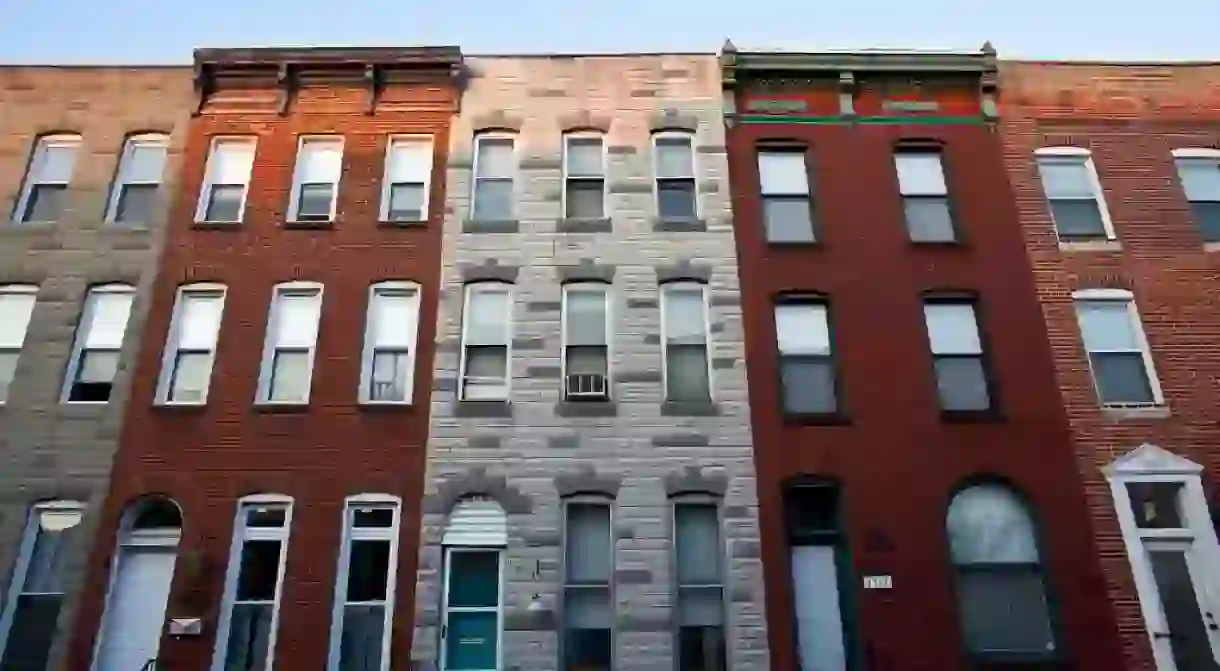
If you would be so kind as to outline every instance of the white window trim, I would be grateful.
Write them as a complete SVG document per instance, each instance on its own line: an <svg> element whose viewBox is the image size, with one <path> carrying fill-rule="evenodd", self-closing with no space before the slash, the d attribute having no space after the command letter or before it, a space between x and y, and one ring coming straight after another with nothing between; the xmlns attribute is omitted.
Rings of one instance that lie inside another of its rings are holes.
<svg viewBox="0 0 1220 671"><path fill-rule="evenodd" d="M342 537L337 568L327 663L327 671L338 671L341 658L341 646L350 564L351 544L353 540L387 540L391 545L386 580L386 588L380 670L385 671L389 670L395 604L399 543L402 512L402 498L385 494L358 494L346 498L341 523ZM390 508L394 511L392 527L387 528L352 528L350 514L353 508L362 505Z"/></svg>
<svg viewBox="0 0 1220 671"><path fill-rule="evenodd" d="M78 321L71 352L61 390L61 402L76 405L105 405L110 401L69 401L71 391L81 364L85 343L88 333L82 327L86 326L92 317L93 297L102 294L120 294L132 296L132 308L124 328L124 342L131 324L132 313L134 313L136 288L131 285L119 283L97 285L90 288L86 295Z"/></svg>
<svg viewBox="0 0 1220 671"><path fill-rule="evenodd" d="M567 573L569 541L568 537L569 523L569 506L574 505L603 506L608 509L611 558L608 565L610 574L607 578L607 591L611 614L610 633L611 669L617 668L618 625L614 616L616 600L616 582L613 576L617 565L616 531L616 500L608 496L595 494L578 494L573 496L565 497L561 500L562 521L560 552L559 580L560 600L563 605L557 630L562 634L565 630L567 597L569 585ZM562 664L565 660L564 640L561 635L559 641L559 658Z"/></svg>
<svg viewBox="0 0 1220 671"><path fill-rule="evenodd" d="M380 222L391 222L389 215L391 202L390 201L392 183L391 178L391 161L395 144L397 143L426 145L428 149L427 153L431 158L423 185L423 199L421 207L421 222L430 220L429 213L430 193L432 181L432 173L435 168L435 143L432 135L416 134L390 134L387 139L386 149L383 167L381 195ZM393 223L403 224L403 221L394 221Z"/></svg>
<svg viewBox="0 0 1220 671"><path fill-rule="evenodd" d="M703 302L705 353L708 375L709 402L716 402L716 389L712 359L711 315L710 311L709 284L691 280L678 280L664 283L660 285L660 320L662 379L662 393L666 402L672 400L667 397L668 389L668 367L667 354L668 344L667 321L668 301L667 294L669 289L687 289L696 287L700 289Z"/></svg>
<svg viewBox="0 0 1220 671"><path fill-rule="evenodd" d="M515 296L516 288L513 283L493 280L468 282L463 289L463 306L461 318L459 360L458 401L471 401L510 402L512 397L513 363L513 351L512 342L515 332ZM471 295L491 286L500 287L508 293L508 301L506 333L506 375L504 399L466 399L465 394L467 355L466 339L469 322Z"/></svg>
<svg viewBox="0 0 1220 671"><path fill-rule="evenodd" d="M1108 207L1104 191L1090 150L1084 148L1069 146L1042 147L1035 151L1035 158L1054 157L1068 158L1072 157L1083 158L1093 195L1101 217L1106 239L1112 241L1118 239ZM1043 198L1047 205L1047 211L1052 220L1052 227L1058 237L1058 229L1053 220L1053 215L1050 211L1050 199L1046 191L1045 185L1041 184ZM1072 240L1061 241L1071 244ZM1041 182L1041 175L1039 171L1039 179Z"/></svg>
<svg viewBox="0 0 1220 671"><path fill-rule="evenodd" d="M512 144L513 163L514 167L512 176L513 194L510 211L506 218L511 219L515 217L517 212L516 194L520 175L519 144L517 134L500 131L479 132L474 136L471 174L468 219L475 219L476 196L479 177L478 167L481 143L487 140L510 140Z"/></svg>
<svg viewBox="0 0 1220 671"><path fill-rule="evenodd" d="M169 135L161 133L148 133L129 136L125 141L116 170L107 207L105 222L111 224L117 223L118 207L123 188L128 185L145 185L154 184L160 187L168 160ZM162 174L157 181L124 181L123 174L124 169L132 159L135 149L140 146L150 146L161 147L166 150L166 157L162 164ZM146 225L152 222L137 222Z"/></svg>
<svg viewBox="0 0 1220 671"><path fill-rule="evenodd" d="M205 405L210 387L210 379L214 369L219 343L220 329L218 329L216 341L213 345L209 367L209 384L205 387L203 398L199 401L182 401L169 399L170 384L173 373L173 365L179 349L181 322L185 296L189 294L208 293L219 293L221 321L220 325L223 329L224 306L227 295L227 286L219 283L195 283L178 286L175 296L175 301L170 326L162 352L161 371L158 378L156 396L156 405Z"/></svg>
<svg viewBox="0 0 1220 671"><path fill-rule="evenodd" d="M607 141L605 134L597 131L572 131L564 134L562 144L561 169L562 173L561 190L561 211L563 218L575 218L568 213L567 188L569 180L580 181L593 181L588 177L574 177L569 174L568 163L569 145L574 140L583 140L596 139L600 141L602 170L600 178L602 185L602 219L610 218L608 191L608 178L609 166Z"/></svg>
<svg viewBox="0 0 1220 671"><path fill-rule="evenodd" d="M1173 158L1178 159L1215 159L1220 160L1220 149L1208 148L1178 148L1171 152Z"/></svg>
<svg viewBox="0 0 1220 671"><path fill-rule="evenodd" d="M211 223L236 225L243 222L253 174L253 165L257 160L257 137L250 135L223 135L213 137L210 142L208 154L205 162L203 180L199 193L196 210L195 219L196 223ZM252 166L246 176L241 203L236 221L219 221L212 222L207 219L207 211L213 185L210 162L219 145L229 143L243 143L251 146L252 158Z"/></svg>
<svg viewBox="0 0 1220 671"><path fill-rule="evenodd" d="M19 224L34 223L47 223L43 222L25 221L24 216L30 198L36 185L47 184L60 184L67 186L71 184L71 180L74 176L79 157L77 153L73 155L72 172L67 182L39 181L35 179L34 170L39 155L51 147L62 146L71 146L78 153L83 143L81 136L76 134L66 133L41 136L37 140L27 162L21 192L12 216L12 221Z"/></svg>
<svg viewBox="0 0 1220 671"><path fill-rule="evenodd" d="M312 281L291 281L278 284L273 287L267 321L255 402L256 405L309 405L311 395L317 345L321 335L322 313L324 294L324 284ZM272 378L274 366L274 354L277 348L277 329L280 316L278 308L280 296L288 293L317 291L318 319L314 341L309 349L307 366L308 374L308 382L303 400L278 401L270 399Z"/></svg>
<svg viewBox="0 0 1220 671"><path fill-rule="evenodd" d="M561 305L561 398L566 398L568 345L567 341L568 303L569 292L573 290L584 292L598 291L602 294L604 305L604 324L606 344L606 401L613 400L613 328L613 303L611 299L612 285L596 281L575 281L566 283L562 286Z"/></svg>
<svg viewBox="0 0 1220 671"><path fill-rule="evenodd" d="M1151 351L1133 293L1122 289L1084 289L1072 292L1074 312L1078 310L1077 301L1111 301L1124 303L1140 349L1153 398L1153 404L1157 406L1165 405L1165 400ZM1085 345L1083 331L1078 324L1078 329L1082 347L1099 402L1101 398L1101 393L1097 385L1097 379L1088 360L1089 351ZM1112 404L1107 407L1118 407Z"/></svg>
<svg viewBox="0 0 1220 671"><path fill-rule="evenodd" d="M268 671L273 669L279 617L291 532L294 503L292 497L276 494L257 494L243 497L238 501L226 572L225 583L214 648L212 671L224 671L227 646L239 575L241 570L241 553L245 540L277 540L281 543L270 629L268 636L266 663L262 668ZM245 514L247 507L257 505L279 505L285 508L285 520L283 526L275 528L247 528Z"/></svg>
<svg viewBox="0 0 1220 671"><path fill-rule="evenodd" d="M412 281L395 281L378 282L370 286L367 299L366 318L363 346L360 386L358 397L360 403L372 405L412 405L415 381L422 289L419 284ZM407 381L404 399L399 401L389 400L372 400L371 395L371 386L375 351L374 332L374 315L373 306L376 295L382 290L391 291L413 291L413 306L415 317L415 328L410 334L410 341L408 357Z"/></svg>
<svg viewBox="0 0 1220 671"><path fill-rule="evenodd" d="M312 142L320 144L338 144L340 156L340 169L333 182L333 191L330 204L329 221L335 221L337 214L337 208L343 171L342 164L345 157L346 144L344 136L339 134L308 134L299 136L293 166L292 189L289 195L288 212L288 221L295 223L316 223L320 220L311 219L301 220L299 216L299 202L300 190L303 184L300 173L302 152L306 144Z"/></svg>
<svg viewBox="0 0 1220 671"><path fill-rule="evenodd" d="M14 618L19 597L24 593L24 586L37 537L41 530L39 524L39 516L43 511L54 510L84 514L86 509L85 503L78 501L60 500L38 502L29 507L22 532L2 610L0 610L0 659L3 658Z"/></svg>
<svg viewBox="0 0 1220 671"><path fill-rule="evenodd" d="M496 546L465 546L443 545L443 570L441 608L442 626L447 627L450 613L449 598L449 581L452 575L451 557L455 553L493 553L497 554L498 574L498 595L496 607L497 630L496 653L496 671L504 669L503 661L505 628L504 623L506 574L505 569L507 554L504 548ZM447 646L442 639L439 648L439 669L447 668ZM465 607L468 612L488 609L490 607Z"/></svg>
<svg viewBox="0 0 1220 671"><path fill-rule="evenodd" d="M658 140L670 138L683 138L689 140L691 152L691 174L694 190L694 203L695 207L694 218L698 219L703 217L703 209L699 189L699 171L700 163L696 149L696 133L689 131L681 131L670 130L653 132L650 140L653 171L652 180L653 200L654 210L659 218L659 183L661 179L658 175L656 169L658 162Z"/></svg>

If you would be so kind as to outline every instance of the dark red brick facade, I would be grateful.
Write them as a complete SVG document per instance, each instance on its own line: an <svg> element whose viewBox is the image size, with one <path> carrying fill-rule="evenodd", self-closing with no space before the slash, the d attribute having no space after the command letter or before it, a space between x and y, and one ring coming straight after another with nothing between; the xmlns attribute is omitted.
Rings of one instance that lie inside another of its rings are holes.
<svg viewBox="0 0 1220 671"><path fill-rule="evenodd" d="M406 668L409 659L420 502L428 427L448 129L460 99L455 78L461 57L455 48L376 50L221 50L196 53L200 112L190 125L180 183L134 376L110 492L90 559L89 576L76 623L69 668L88 669L101 616L118 521L125 505L142 494L159 493L173 498L183 510L183 533L167 616L202 616L202 636L162 639L159 668L199 670L210 666L238 498L251 493L278 493L295 498L275 660L278 668L318 668L326 658L344 497L365 492L394 494L403 500L395 621L392 668ZM357 403L369 284L386 279L413 280L423 287L412 407L365 408ZM253 405L273 285L290 280L311 280L325 284L311 398L308 407L261 409ZM178 285L193 282L221 282L228 288L207 405L199 407L157 407L154 395ZM299 229L284 226L299 134L340 134L345 140L337 219L329 228ZM244 222L230 228L200 228L193 223L211 138L217 135L253 135L258 141ZM391 133L432 134L434 153L428 220L424 225L390 227L378 223L387 136Z"/></svg>

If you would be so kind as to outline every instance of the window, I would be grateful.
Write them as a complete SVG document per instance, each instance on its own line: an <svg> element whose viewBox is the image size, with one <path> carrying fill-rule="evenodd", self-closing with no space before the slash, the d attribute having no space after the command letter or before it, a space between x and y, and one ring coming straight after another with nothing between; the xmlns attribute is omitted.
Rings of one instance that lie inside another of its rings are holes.
<svg viewBox="0 0 1220 671"><path fill-rule="evenodd" d="M692 134L676 132L662 132L653 135L654 159L658 216L664 220L685 220L697 218L699 214L696 191L695 164Z"/></svg>
<svg viewBox="0 0 1220 671"><path fill-rule="evenodd" d="M562 302L564 395L567 400L608 400L610 396L609 365L609 341L610 337L609 318L608 285L597 283L572 283L564 285Z"/></svg>
<svg viewBox="0 0 1220 671"><path fill-rule="evenodd" d="M476 220L508 220L513 218L514 206L514 178L517 168L513 136L499 134L485 134L475 137L474 186L472 198L472 218Z"/></svg>
<svg viewBox="0 0 1220 671"><path fill-rule="evenodd" d="M711 400L709 342L709 326L707 320L706 286L692 282L675 282L661 286L663 376L665 381L666 401L707 401Z"/></svg>
<svg viewBox="0 0 1220 671"><path fill-rule="evenodd" d="M389 139L382 193L381 217L382 221L405 222L425 221L427 217L430 180L433 167L433 146L431 136L391 136Z"/></svg>
<svg viewBox="0 0 1220 671"><path fill-rule="evenodd" d="M243 498L239 507L226 577L224 601L218 623L216 655L213 664L213 671L268 671L272 670L280 599L291 523L292 500L272 495L256 495Z"/></svg>
<svg viewBox="0 0 1220 671"><path fill-rule="evenodd" d="M256 147L256 139L244 137L218 137L213 140L206 168L205 178L196 212L196 221L203 222L236 223L242 221Z"/></svg>
<svg viewBox="0 0 1220 671"><path fill-rule="evenodd" d="M758 152L758 164L765 231L767 242L811 242L815 240L812 200L810 196L810 180L804 151L800 149L770 149Z"/></svg>
<svg viewBox="0 0 1220 671"><path fill-rule="evenodd" d="M591 219L606 217L605 198L605 157L603 140L600 135L582 133L565 135L563 163L564 177L564 215L568 218Z"/></svg>
<svg viewBox="0 0 1220 671"><path fill-rule="evenodd" d="M289 220L297 222L316 221L332 221L335 217L338 185L340 180L343 146L343 138L331 137L303 137L300 141L294 174L293 195L289 210Z"/></svg>
<svg viewBox="0 0 1220 671"><path fill-rule="evenodd" d="M400 506L398 498L385 496L357 496L348 498L344 513L343 542L340 555L328 661L328 671L384 671L389 668L389 657L396 577Z"/></svg>
<svg viewBox="0 0 1220 671"><path fill-rule="evenodd" d="M1059 237L1065 241L1094 238L1111 239L1115 236L1094 165L1087 150L1069 147L1041 149L1037 153L1037 161L1045 194L1049 204L1050 212Z"/></svg>
<svg viewBox="0 0 1220 671"><path fill-rule="evenodd" d="M974 303L963 301L930 300L924 303L924 314L931 350L941 408L946 411L984 411L991 407L988 378L984 361L983 349Z"/></svg>
<svg viewBox="0 0 1220 671"><path fill-rule="evenodd" d="M0 614L0 669L7 671L41 671L47 668L48 657L56 634L57 622L64 599L64 566L70 559L69 555L78 541L74 538L83 516L84 504L72 501L50 501L37 504L30 511L17 552L6 601Z"/></svg>
<svg viewBox="0 0 1220 671"><path fill-rule="evenodd" d="M1074 293L1078 321L1098 395L1103 405L1159 405L1163 400L1150 352L1131 292L1119 290L1087 290Z"/></svg>
<svg viewBox="0 0 1220 671"><path fill-rule="evenodd" d="M105 285L92 288L87 295L82 315L77 330L65 378L64 400L70 402L105 402L109 400L118 369L120 353L134 298L134 288L126 285Z"/></svg>
<svg viewBox="0 0 1220 671"><path fill-rule="evenodd" d="M9 285L0 287L0 404L7 400L9 388L15 376L16 368L27 332L35 302L38 287L30 285Z"/></svg>
<svg viewBox="0 0 1220 671"><path fill-rule="evenodd" d="M53 135L40 138L32 155L14 217L18 222L54 222L60 217L65 204L65 196L73 171L75 160L81 141L78 135Z"/></svg>
<svg viewBox="0 0 1220 671"><path fill-rule="evenodd" d="M223 285L195 284L179 288L168 339L163 358L162 371L158 385L158 398L164 403L201 404L206 401L221 322L226 289Z"/></svg>
<svg viewBox="0 0 1220 671"><path fill-rule="evenodd" d="M895 154L895 162L907 229L911 240L915 242L951 242L955 240L955 236L941 154L935 151L901 151Z"/></svg>
<svg viewBox="0 0 1220 671"><path fill-rule="evenodd" d="M996 484L980 484L958 491L948 507L947 524L951 556L956 576L957 594L963 631L968 651L975 657L1048 656L1055 650L1034 525L1024 505L1009 488Z"/></svg>
<svg viewBox="0 0 1220 671"><path fill-rule="evenodd" d="M841 670L857 668L854 652L854 618L857 584L850 568L849 545L844 528L840 491L835 482L814 476L798 475L784 490L784 524L789 547L791 588L799 664L798 668L806 670Z"/></svg>
<svg viewBox="0 0 1220 671"><path fill-rule="evenodd" d="M411 402L417 337L420 288L412 282L389 281L373 285L370 294L360 399L364 402L391 403L407 403Z"/></svg>
<svg viewBox="0 0 1220 671"><path fill-rule="evenodd" d="M709 503L675 503L674 508L675 546L677 585L677 637L678 671L723 671L726 667L724 619L722 560L723 553L717 507Z"/></svg>
<svg viewBox="0 0 1220 671"><path fill-rule="evenodd" d="M168 138L163 135L141 135L127 138L114 184L112 188L107 213L107 221L120 223L149 224L153 219L157 194L165 167Z"/></svg>
<svg viewBox="0 0 1220 671"><path fill-rule="evenodd" d="M1208 242L1220 242L1220 151L1208 149L1180 149L1173 152L1178 176L1194 217L1204 240Z"/></svg>
<svg viewBox="0 0 1220 671"><path fill-rule="evenodd" d="M605 503L568 501L564 505L565 521L564 552L563 665L564 671L609 671L612 667L614 607L611 588L611 579L614 563L614 546L611 521L611 506Z"/></svg>
<svg viewBox="0 0 1220 671"><path fill-rule="evenodd" d="M836 373L832 342L828 320L828 305L815 299L804 300L789 298L774 307L780 366L780 373L784 410L791 414L829 414L837 411Z"/></svg>
<svg viewBox="0 0 1220 671"><path fill-rule="evenodd" d="M263 368L260 375L258 401L272 403L307 403L309 399L314 357L318 332L322 295L322 285L309 282L292 282L279 285L275 288L264 347Z"/></svg>
<svg viewBox="0 0 1220 671"><path fill-rule="evenodd" d="M465 303L463 313L462 348L459 399L464 400L487 400L508 401L510 385L509 367L512 332L512 288L511 284L496 282L481 282L467 285L465 289Z"/></svg>

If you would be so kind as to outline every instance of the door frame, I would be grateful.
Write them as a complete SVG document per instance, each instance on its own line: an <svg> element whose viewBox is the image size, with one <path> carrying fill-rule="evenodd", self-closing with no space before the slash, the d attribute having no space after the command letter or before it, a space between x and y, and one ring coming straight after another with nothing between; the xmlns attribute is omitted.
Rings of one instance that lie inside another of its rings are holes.
<svg viewBox="0 0 1220 671"><path fill-rule="evenodd" d="M96 671L102 649L106 638L108 619L110 613L121 562L125 551L143 549L173 553L174 565L170 575L170 592L172 596L173 578L176 573L177 551L181 536L181 529L167 529L125 530L121 532L113 554L105 596L103 611L94 644L93 657L90 666L91 671ZM168 609L168 600L162 618L162 626L156 652L159 652L160 638L164 636L165 619Z"/></svg>
<svg viewBox="0 0 1220 671"><path fill-rule="evenodd" d="M497 588L496 619L497 632L496 645L496 668L482 671L500 671L503 667L504 629L505 549L499 546L456 546L443 546L443 570L444 574L441 601L439 671L448 671L447 642L449 612L449 588L452 575L451 560L453 553L491 553L497 556Z"/></svg>
<svg viewBox="0 0 1220 671"><path fill-rule="evenodd" d="M1154 634L1168 629L1148 554L1148 545L1175 545L1185 550L1198 600L1215 608L1220 602L1220 547L1201 481L1203 466L1155 445L1146 443L1111 463L1104 471L1108 481L1147 632L1156 667L1160 671L1176 671L1176 666L1167 640L1157 638ZM1176 529L1145 529L1137 525L1131 506L1128 483L1180 483L1179 501L1184 527ZM1220 663L1220 651L1216 635L1210 635L1213 655Z"/></svg>

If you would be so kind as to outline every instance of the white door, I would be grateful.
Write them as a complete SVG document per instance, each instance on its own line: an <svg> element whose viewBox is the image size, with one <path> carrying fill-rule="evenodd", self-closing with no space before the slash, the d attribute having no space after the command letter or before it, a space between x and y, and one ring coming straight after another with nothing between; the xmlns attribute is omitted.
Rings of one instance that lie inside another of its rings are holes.
<svg viewBox="0 0 1220 671"><path fill-rule="evenodd" d="M835 552L835 547L828 545L793 546L791 561L795 613L797 622L800 665L802 671L845 671L846 659Z"/></svg>
<svg viewBox="0 0 1220 671"><path fill-rule="evenodd" d="M108 600L95 671L141 671L150 660L156 658L165 618L165 612L174 570L176 547L136 547L120 548L116 575Z"/></svg>
<svg viewBox="0 0 1220 671"><path fill-rule="evenodd" d="M1162 617L1159 631L1151 632L1157 658L1173 661L1175 671L1216 671L1219 667L1216 662L1220 644L1220 626L1217 622L1217 614L1208 590L1200 562L1192 542L1176 540L1147 540L1144 545L1147 556L1147 568L1151 575Z"/></svg>

